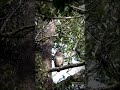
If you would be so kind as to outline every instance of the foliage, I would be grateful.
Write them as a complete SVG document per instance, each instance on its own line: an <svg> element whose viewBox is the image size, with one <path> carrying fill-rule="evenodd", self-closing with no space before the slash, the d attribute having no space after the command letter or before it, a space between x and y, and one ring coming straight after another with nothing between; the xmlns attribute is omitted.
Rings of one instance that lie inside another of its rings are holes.
<svg viewBox="0 0 120 90"><path fill-rule="evenodd" d="M117 2L109 1L110 0L105 1L103 0L99 2L97 3L100 3L96 6L97 7L92 9L94 10L90 12L89 15L90 16L86 22L86 43L87 45L86 50L87 62L92 61L96 62L96 63L95 67L89 72L96 73L98 74L95 77L97 80L98 81L107 85L111 85L117 82L119 83L119 79L120 75L119 68L120 67L119 60L120 58L118 54L120 50L119 45L120 45L119 38L120 38L119 31L120 31L119 28L117 21L119 18L118 16L120 15L118 12L119 3L118 5ZM89 5L87 8L88 9L92 7L92 6ZM98 4L96 3L94 2L94 4ZM94 72L93 70L94 68Z"/></svg>
<svg viewBox="0 0 120 90"><path fill-rule="evenodd" d="M87 62L90 62L95 61L96 63L95 68L89 71L91 72L92 70L98 75L94 78L98 81L103 83L107 85L113 85L114 83L118 83L120 78L120 60L119 62L120 56L119 54L120 50L120 39L119 41L120 36L120 32L119 28L120 20L119 16L120 16L119 10L120 4L119 0L104 0L100 1L96 0L92 1L90 0L86 0L86 2L82 2L85 0L36 0L36 12L35 23L41 23L41 25L37 24L36 35L39 33L38 28L42 31L41 29L47 25L41 21L45 21L49 22L51 19L55 19L56 25L56 32L58 35L54 41L54 45L53 49L60 48L64 54L65 58L65 62L70 63L71 63L72 58L73 59L80 61L84 61L85 58ZM4 37L0 36L1 50L3 52L0 57L1 61L2 65L1 63L0 71L5 71L0 73L0 75L4 74L4 78L3 76L0 81L1 86L5 86L5 87L10 85L12 89L13 88L15 84L11 77L14 77L15 73L13 73L14 69L11 65L13 64L13 67L16 63L20 63L15 59L19 59L18 47L17 46L17 40L18 42L20 37L17 37L13 42L12 39L8 36L9 37ZM0 35L2 35L5 31L5 33L13 31L17 29L19 25L20 23L20 25L24 24L23 22L26 17L22 19L20 19L20 22L13 18L16 17L20 18L23 14L22 12L19 12L20 16L15 13L12 15L11 20L8 17L15 8L20 5L16 4L17 0L1 0L0 3L0 11L1 9L0 16L0 26L4 25L4 21L8 19L8 23L6 24L7 26L3 28L4 32L0 31ZM37 52L36 55L36 88L39 89L44 89L44 81L43 83L44 78L42 77L48 77L43 65L41 62L41 57ZM84 12L85 10L84 4L86 4L86 12ZM13 57L9 59L9 53ZM10 80L7 83L6 82L6 78ZM9 82L10 81L13 82L12 86ZM69 19L65 18L67 17L71 17ZM3 62L7 64L4 66ZM86 17L82 14L85 13ZM22 36L24 36L23 32L22 31ZM12 60L15 62L13 62L9 61ZM86 38L84 35L85 32ZM5 81L5 82L2 82L2 80ZM8 65L9 62L11 63ZM83 7L83 9L80 8ZM21 6L22 7L25 5ZM15 23L18 22L17 24Z"/></svg>
<svg viewBox="0 0 120 90"><path fill-rule="evenodd" d="M10 88L8 89L14 89L16 85L15 84L15 79L16 81L15 74L16 74L13 67L11 66L13 65L7 64L3 65L1 65L0 68L0 77L1 75L0 80L0 89L3 90Z"/></svg>
<svg viewBox="0 0 120 90"><path fill-rule="evenodd" d="M56 32L58 33L58 37L56 37L54 45L54 48L60 48L63 52L65 55L64 54L65 58L65 62L66 61L72 60L73 56L76 60L81 61L82 61L84 56L84 43L85 45L84 40L85 40L84 37L84 16L81 16L81 18L72 19L68 19L56 20L56 28L57 26ZM80 53L80 55L74 54L75 53L76 53L75 49L77 49Z"/></svg>
<svg viewBox="0 0 120 90"><path fill-rule="evenodd" d="M45 90L45 85L44 81L45 77L47 77L48 74L46 70L45 71L45 67L42 61L41 62L41 57L39 53L36 53L36 54L35 58L36 56L35 60L36 64L35 62L36 66L35 64L36 68L36 80L35 78L36 82L35 80L36 84L36 90Z"/></svg>
<svg viewBox="0 0 120 90"><path fill-rule="evenodd" d="M38 5L37 8L36 25L38 25L36 30L37 33L43 29L46 25L42 20L48 20L48 23L51 19L55 19L56 27L56 32L57 36L55 36L54 44L53 48L54 50L58 48L60 48L64 54L65 58L64 61L68 63L71 63L71 61L73 58L78 61L81 61L81 63L84 59L84 54L85 46L84 48L85 43L84 32L84 24L85 26L84 17L85 19L84 15L80 15L76 10L72 10L70 6L69 5L73 3L69 2L71 3L67 2L61 3L60 6L57 7L57 3L58 4L63 1L58 2L60 1L59 0L57 1L53 0L53 3L48 1L37 1L40 2L36 4ZM57 86L56 85L54 86L58 89L62 89L61 86L63 87L63 88L67 86L65 85L61 84L63 85ZM70 19L66 19L65 17L67 16L71 16ZM42 84L36 84L40 86L37 87L42 87ZM79 3L75 2L72 4L76 5ZM39 39L40 41L42 37L37 38ZM38 63L38 67L40 65L41 67L41 64ZM42 78L41 80L37 83L41 83ZM39 78L42 76L40 76L36 78L38 79ZM68 82L72 82L72 78L71 80ZM63 7L62 5L63 3ZM39 35L41 35L40 33ZM38 45L38 42L37 43ZM79 52L76 52L77 51Z"/></svg>

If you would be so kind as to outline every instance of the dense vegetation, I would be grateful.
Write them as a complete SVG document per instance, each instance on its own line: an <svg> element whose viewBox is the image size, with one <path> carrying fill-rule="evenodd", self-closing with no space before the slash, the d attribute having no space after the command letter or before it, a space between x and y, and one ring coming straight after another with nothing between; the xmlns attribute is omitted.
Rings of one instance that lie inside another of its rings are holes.
<svg viewBox="0 0 120 90"><path fill-rule="evenodd" d="M120 17L119 19L120 13L120 1L118 0L85 0L34 0L36 1L28 0L1 0L0 3L0 64L0 89L5 90L9 88L11 90L16 89L29 90L29 88L39 90L45 90L48 88L51 90L55 87L55 90L64 90L62 89L70 90L74 89L71 82L75 81L79 83L84 83L86 89L93 90L102 89L111 90L115 90L119 89L120 82L120 39L119 41L120 35ZM51 77L51 73L47 71L52 68L51 63L53 59L53 54L52 50L57 50L55 49L60 48L64 54L64 60L68 65L71 64L71 60L73 59L81 63L85 62L86 69L76 75L71 76L61 82L57 84L53 84ZM96 82L94 86L91 85L92 81Z"/></svg>

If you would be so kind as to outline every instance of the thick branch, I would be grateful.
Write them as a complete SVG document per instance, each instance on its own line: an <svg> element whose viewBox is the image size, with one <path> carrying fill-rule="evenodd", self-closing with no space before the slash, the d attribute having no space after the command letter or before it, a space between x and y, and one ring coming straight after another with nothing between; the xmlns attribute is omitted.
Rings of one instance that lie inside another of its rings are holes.
<svg viewBox="0 0 120 90"><path fill-rule="evenodd" d="M51 72L58 71L70 68L81 66L85 65L85 62L81 63L71 64L59 67L56 67L48 70L48 72Z"/></svg>

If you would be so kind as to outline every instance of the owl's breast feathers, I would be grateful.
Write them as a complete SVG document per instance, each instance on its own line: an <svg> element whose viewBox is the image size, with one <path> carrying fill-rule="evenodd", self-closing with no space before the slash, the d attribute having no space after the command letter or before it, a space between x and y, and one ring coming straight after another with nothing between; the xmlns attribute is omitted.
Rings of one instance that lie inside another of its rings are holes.
<svg viewBox="0 0 120 90"><path fill-rule="evenodd" d="M55 67L59 67L63 65L63 57L62 53L59 53L55 55Z"/></svg>

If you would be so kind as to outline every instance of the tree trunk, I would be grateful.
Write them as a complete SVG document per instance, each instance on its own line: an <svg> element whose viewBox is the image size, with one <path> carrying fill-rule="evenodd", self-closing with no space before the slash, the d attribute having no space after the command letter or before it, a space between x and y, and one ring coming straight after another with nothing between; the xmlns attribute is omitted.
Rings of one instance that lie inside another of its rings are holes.
<svg viewBox="0 0 120 90"><path fill-rule="evenodd" d="M49 70L52 66L52 62L51 58L52 54L51 50L52 52L53 40L53 36L55 33L55 27L54 20L50 21L48 23L48 21L41 21L43 22L42 24L46 27L42 30L39 31L41 32L40 35L39 34L37 38L39 38L38 41L40 38L40 45L41 49L40 47L41 51L40 49L41 60L43 65L40 67L42 70L41 72L38 73L42 75L41 76L37 78L41 78L40 81L41 85L41 89L46 90L50 89L48 90L53 90L53 83L51 75L51 73L48 73L48 68ZM44 66L44 68L41 67ZM40 73L42 72L43 70L43 73ZM47 22L47 24L45 23Z"/></svg>
<svg viewBox="0 0 120 90"><path fill-rule="evenodd" d="M0 86L0 89L3 90L9 90L7 89L14 90L35 90L35 63L34 58L35 60L34 43L34 31L35 29L34 24L35 12L35 8L34 1L32 0L9 0L9 1L3 9L4 12L8 14L7 18L1 19L0 26L1 24L0 37L1 35L0 40L1 46L3 47L0 51L1 51L0 55L0 59L4 61L1 63L5 65L3 65L3 71L5 66L6 69L6 65L9 65L11 67L10 72L14 74L13 75L9 75L1 82L6 82L4 86ZM5 74L1 76L0 77L4 77ZM8 70L4 71L2 72L7 72Z"/></svg>
<svg viewBox="0 0 120 90"><path fill-rule="evenodd" d="M34 44L34 32L35 28L33 28L31 32L24 36L24 38L23 38L18 41L19 45L19 48L21 60L19 64L18 71L17 69L18 83L19 81L18 89L21 90L35 90L35 63L34 58L35 60L34 54L35 56L34 47L35 49ZM32 0L27 0L26 2L25 0L23 7L21 6L22 8L20 9L24 11L20 12L23 13L23 16L19 16L21 17L21 18L16 18L17 19L20 21L20 19L22 18L23 19L24 17L24 22L22 22L20 23L24 23L24 26L30 25L34 25L35 11L34 1Z"/></svg>
<svg viewBox="0 0 120 90"><path fill-rule="evenodd" d="M50 38L46 38L48 39L43 43L42 48L42 59L44 66L45 64L45 68L48 72L48 69L52 68L52 62L51 58L52 52L51 53L53 44L53 39L52 35L56 34L55 33L55 26L54 21L50 21L47 26L45 32L43 36L48 37ZM46 90L48 90L49 87L49 90L53 90L53 83L51 75L51 72L50 74L49 72L47 77L45 77L45 81L43 82L45 82L45 86Z"/></svg>

